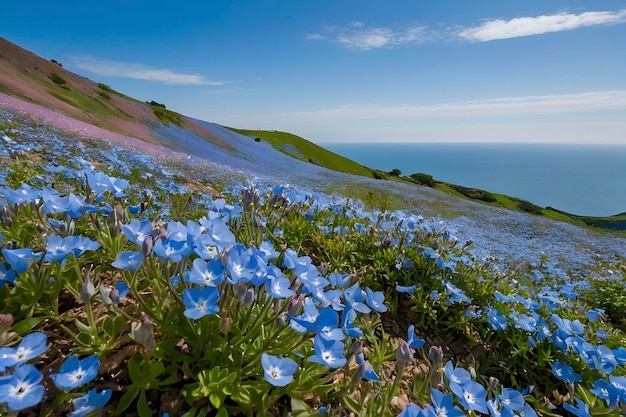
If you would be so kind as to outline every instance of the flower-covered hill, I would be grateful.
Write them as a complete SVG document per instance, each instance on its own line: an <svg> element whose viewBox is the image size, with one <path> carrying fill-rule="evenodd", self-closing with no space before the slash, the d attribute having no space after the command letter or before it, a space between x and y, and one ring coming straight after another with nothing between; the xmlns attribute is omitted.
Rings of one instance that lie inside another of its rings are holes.
<svg viewBox="0 0 626 417"><path fill-rule="evenodd" d="M623 241L580 229L441 196L405 184L366 180L295 163L268 171L249 162L270 152L237 159L211 159L197 136L172 128L162 132L196 153L165 151L166 147L139 148L137 143L97 130L73 133L54 127L73 120L56 115L37 119L6 108L0 115L0 414L181 416L440 416L619 416L626 407L626 269L620 257ZM349 191L355 188L371 191L369 206L327 190ZM248 139L211 127L235 148ZM406 210L384 211L385 196L405 203ZM427 211L442 211L442 220L420 216ZM584 265L584 275L571 269Z"/></svg>

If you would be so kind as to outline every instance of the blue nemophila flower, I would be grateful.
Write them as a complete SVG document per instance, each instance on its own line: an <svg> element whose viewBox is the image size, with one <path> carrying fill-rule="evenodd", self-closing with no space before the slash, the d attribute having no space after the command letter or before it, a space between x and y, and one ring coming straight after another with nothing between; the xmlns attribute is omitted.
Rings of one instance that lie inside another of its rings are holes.
<svg viewBox="0 0 626 417"><path fill-rule="evenodd" d="M3 248L2 253L7 261L15 272L15 273L20 274L26 272L34 261L39 259L42 257L42 253L34 253L32 249L30 248L9 249Z"/></svg>
<svg viewBox="0 0 626 417"><path fill-rule="evenodd" d="M573 368L570 366L562 363L558 361L555 361L552 366L552 373L557 379L571 383L583 381L581 375L575 374Z"/></svg>
<svg viewBox="0 0 626 417"><path fill-rule="evenodd" d="M317 334L314 339L314 354L307 359L312 362L319 363L334 369L345 365L347 361L344 355L344 344L338 340L327 340Z"/></svg>
<svg viewBox="0 0 626 417"><path fill-rule="evenodd" d="M45 208L47 213L51 214L64 213L70 210L69 197L61 197L58 191L50 188L44 188L41 194L43 202Z"/></svg>
<svg viewBox="0 0 626 417"><path fill-rule="evenodd" d="M16 275L14 270L9 268L8 267L5 263L0 263L0 288L4 286L6 282L10 283L14 283L16 278Z"/></svg>
<svg viewBox="0 0 626 417"><path fill-rule="evenodd" d="M507 322L505 314L500 313L497 308L489 307L489 311L487 311L487 321L491 326L495 330L506 330L507 326Z"/></svg>
<svg viewBox="0 0 626 417"><path fill-rule="evenodd" d="M140 248L143 248L144 242L146 238L150 238L153 230L153 226L151 221L146 219L139 221L141 220L134 219L130 223L126 225L122 225L121 229L129 241L133 242L135 244Z"/></svg>
<svg viewBox="0 0 626 417"><path fill-rule="evenodd" d="M418 287L417 285L407 286L396 285L396 291L400 293L402 293L413 294Z"/></svg>
<svg viewBox="0 0 626 417"><path fill-rule="evenodd" d="M346 336L341 328L338 327L339 323L339 317L337 312L332 307L326 307L321 309L316 321L317 329L317 334L321 337L327 340L343 340Z"/></svg>
<svg viewBox="0 0 626 417"><path fill-rule="evenodd" d="M518 391L512 388L503 388L502 391L498 397L504 407L516 412L523 413L523 410L525 402L523 395Z"/></svg>
<svg viewBox="0 0 626 417"><path fill-rule="evenodd" d="M280 299L289 298L295 296L295 292L290 288L291 283L288 279L277 266L272 264L269 268L267 276L268 280L266 284L267 289L269 294L274 298Z"/></svg>
<svg viewBox="0 0 626 417"><path fill-rule="evenodd" d="M599 398L604 399L609 407L613 407L617 406L619 398L619 392L617 388L613 385L607 381L603 379L595 380L594 387L590 391Z"/></svg>
<svg viewBox="0 0 626 417"><path fill-rule="evenodd" d="M100 363L98 357L93 355L81 360L79 360L77 356L70 356L61 366L59 373L50 376L57 387L68 392L93 380L97 375Z"/></svg>
<svg viewBox="0 0 626 417"><path fill-rule="evenodd" d="M0 372L4 372L6 368L17 366L37 357L47 350L47 338L45 334L40 332L34 332L25 336L16 348L0 348Z"/></svg>
<svg viewBox="0 0 626 417"><path fill-rule="evenodd" d="M425 340L416 337L415 328L414 324L411 324L408 329L408 335L407 342L410 347L414 349L418 349L424 345L425 344Z"/></svg>
<svg viewBox="0 0 626 417"><path fill-rule="evenodd" d="M380 378L375 371L373 367L369 361L364 359L361 352L361 354L357 355L357 361L358 366L356 374L359 376L359 379L364 379L370 381L376 382L380 382Z"/></svg>
<svg viewBox="0 0 626 417"><path fill-rule="evenodd" d="M365 304L365 294L358 283L357 283L352 286L344 290L343 294L345 300L346 308L351 308L359 312L364 313L368 313L372 310Z"/></svg>
<svg viewBox="0 0 626 417"><path fill-rule="evenodd" d="M86 214L93 213L100 211L100 207L86 203L82 196L77 196L72 193L68 197L69 210L68 213L71 218L77 218L81 217Z"/></svg>
<svg viewBox="0 0 626 417"><path fill-rule="evenodd" d="M0 403L4 403L8 405L9 411L16 412L36 405L42 400L45 390L44 386L39 384L44 376L32 365L22 365L14 369L13 375L0 377Z"/></svg>
<svg viewBox="0 0 626 417"><path fill-rule="evenodd" d="M461 385L471 381L471 377L470 373L466 370L462 368L458 367L455 368L452 361L448 361L444 367L444 374L450 383L451 384L456 384Z"/></svg>
<svg viewBox="0 0 626 417"><path fill-rule="evenodd" d="M112 389L106 389L100 392L99 392L94 388L84 395L73 400L74 411L68 414L68 417L83 417L89 415L89 414L102 409L110 399L112 393Z"/></svg>
<svg viewBox="0 0 626 417"><path fill-rule="evenodd" d="M369 307L374 310L382 313L387 311L387 307L384 304L384 296L383 292L379 291L374 292L367 286L365 290L366 292L366 302Z"/></svg>
<svg viewBox="0 0 626 417"><path fill-rule="evenodd" d="M356 310L349 308L351 309L344 309L342 313L341 320L341 327L346 336L353 337L357 338L362 336L363 334L362 330L357 327L353 323L357 316Z"/></svg>
<svg viewBox="0 0 626 417"><path fill-rule="evenodd" d="M214 287L207 287L202 289L198 288L188 288L183 290L183 299L186 309L184 313L185 316L192 319L198 319L206 315L213 314L219 312L218 300L221 292Z"/></svg>
<svg viewBox="0 0 626 417"><path fill-rule="evenodd" d="M469 303L473 300L471 298L467 297L463 291L447 280L443 282L446 288L446 289L450 294L450 296L446 302L447 306L454 303L461 302Z"/></svg>
<svg viewBox="0 0 626 417"><path fill-rule="evenodd" d="M2 187L2 194L6 199L9 202L13 204L18 205L28 202L28 203L33 202L39 198L41 194L41 191L30 186L30 185L23 183L19 189L13 190L8 187Z"/></svg>
<svg viewBox="0 0 626 417"><path fill-rule="evenodd" d="M610 375L609 380L612 386L616 389L618 393L619 399L621 402L626 403L626 377L624 376L616 376Z"/></svg>
<svg viewBox="0 0 626 417"><path fill-rule="evenodd" d="M452 394L445 394L440 391L435 389L431 389L431 399L433 406L435 410L435 416L458 417L464 417L465 413L453 404L453 398Z"/></svg>
<svg viewBox="0 0 626 417"><path fill-rule="evenodd" d="M302 315L295 317L290 315L290 327L296 331L300 333L306 333L306 331L315 331L317 327L316 320L319 315L319 311L314 301L310 297L306 297L303 303L303 307L304 311Z"/></svg>
<svg viewBox="0 0 626 417"><path fill-rule="evenodd" d="M235 244L236 240L233 233L222 219L218 218L210 219L203 218L198 221L206 230L207 234L217 247L217 251L221 253L225 248Z"/></svg>
<svg viewBox="0 0 626 417"><path fill-rule="evenodd" d="M295 361L289 358L282 358L264 353L262 353L261 361L264 371L264 379L274 386L282 387L288 384L294 380L294 374L298 367Z"/></svg>
<svg viewBox="0 0 626 417"><path fill-rule="evenodd" d="M578 406L574 407L575 406L568 402L563 403L563 408L575 416L580 417L591 417L589 410L589 406L583 401L575 397L576 405Z"/></svg>
<svg viewBox="0 0 626 417"><path fill-rule="evenodd" d="M228 272L230 282L234 284L240 281L247 282L251 282L254 277L258 267L258 258L249 250L245 248L245 246L240 243L236 243L230 250L228 254L228 259L226 268Z"/></svg>
<svg viewBox="0 0 626 417"><path fill-rule="evenodd" d="M487 392L485 388L480 384L474 381L470 381L461 385L452 383L450 384L450 388L456 396L463 407L467 410L472 410L487 414L489 413L486 400Z"/></svg>
<svg viewBox="0 0 626 417"><path fill-rule="evenodd" d="M116 259L111 265L116 268L124 270L137 271L141 265L143 260L143 253L134 251L135 252L121 252L117 254Z"/></svg>
<svg viewBox="0 0 626 417"><path fill-rule="evenodd" d="M208 262L201 258L196 258L193 262L192 267L189 271L187 277L187 282L203 286L216 287L224 281L225 277L225 270L220 259L215 259Z"/></svg>
<svg viewBox="0 0 626 417"><path fill-rule="evenodd" d="M153 246L153 250L156 255L162 258L167 259L174 263L177 263L181 261L183 257L190 255L191 249L186 239L186 234L184 240L175 239L177 237L181 237L174 233L171 239L169 235L165 240L161 239L158 239Z"/></svg>
<svg viewBox="0 0 626 417"><path fill-rule="evenodd" d="M46 262L55 261L63 262L72 252L77 257L81 256L86 250L96 250L100 247L99 243L83 236L70 236L63 238L57 235L51 235L47 238L46 245L46 252L44 259Z"/></svg>
<svg viewBox="0 0 626 417"><path fill-rule="evenodd" d="M402 412L397 415L397 417L418 417L422 416L422 410L420 407L413 403L409 403L404 409Z"/></svg>

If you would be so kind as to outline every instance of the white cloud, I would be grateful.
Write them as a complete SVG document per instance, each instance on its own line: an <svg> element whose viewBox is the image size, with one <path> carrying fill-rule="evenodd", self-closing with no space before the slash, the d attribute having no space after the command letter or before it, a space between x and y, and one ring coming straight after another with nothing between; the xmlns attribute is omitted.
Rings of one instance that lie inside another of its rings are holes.
<svg viewBox="0 0 626 417"><path fill-rule="evenodd" d="M382 27L368 27L362 22L352 22L345 26L333 26L325 28L329 35L314 34L310 34L305 37L309 40L329 40L342 46L348 48L364 50L412 44L422 43L426 41L426 27L412 27L401 29L394 29Z"/></svg>
<svg viewBox="0 0 626 417"><path fill-rule="evenodd" d="M593 25L612 25L626 22L626 8L618 11L609 11L587 12L579 14L562 13L551 15L544 15L536 17L521 17L508 20L488 20L479 26L463 29L458 32L458 36L465 40L475 42L484 42L493 40L514 38L570 30Z"/></svg>
<svg viewBox="0 0 626 417"><path fill-rule="evenodd" d="M121 62L101 59L84 55L82 56L70 56L70 63L76 67L101 76L120 77L160 82L168 84L195 85L205 85L218 86L226 84L226 82L220 81L211 81L200 75L179 73L168 69L157 69L146 66L142 64Z"/></svg>
<svg viewBox="0 0 626 417"><path fill-rule="evenodd" d="M326 40L327 38L326 36L319 34L307 34L305 38L308 40Z"/></svg>
<svg viewBox="0 0 626 417"><path fill-rule="evenodd" d="M485 100L437 105L403 106L350 106L311 111L294 112L283 114L283 116L304 121L353 120L407 119L424 118L453 117L469 117L524 114L563 114L615 110L626 110L626 90L614 90L569 94L525 96L519 97L508 97Z"/></svg>

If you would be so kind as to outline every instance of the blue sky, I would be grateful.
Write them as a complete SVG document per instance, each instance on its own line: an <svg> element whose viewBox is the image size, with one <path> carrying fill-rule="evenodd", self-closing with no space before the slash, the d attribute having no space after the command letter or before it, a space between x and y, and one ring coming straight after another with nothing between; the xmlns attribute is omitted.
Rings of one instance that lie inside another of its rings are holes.
<svg viewBox="0 0 626 417"><path fill-rule="evenodd" d="M61 3L48 1L0 2L1 36L44 57L62 62L64 67L138 99L155 100L183 114L230 126L291 131L315 142L549 142L626 143L626 5L625 1L465 0L422 0L385 2L365 0L171 1L112 0L99 2L66 0Z"/></svg>

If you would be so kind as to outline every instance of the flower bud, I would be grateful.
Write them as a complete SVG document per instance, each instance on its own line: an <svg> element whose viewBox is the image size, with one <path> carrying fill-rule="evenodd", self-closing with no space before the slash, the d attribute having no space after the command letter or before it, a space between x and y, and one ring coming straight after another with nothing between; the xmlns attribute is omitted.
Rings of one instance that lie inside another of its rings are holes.
<svg viewBox="0 0 626 417"><path fill-rule="evenodd" d="M401 378L405 368L407 364L413 361L413 353L411 349L406 341L402 340L402 341L396 353L396 359L397 377Z"/></svg>
<svg viewBox="0 0 626 417"><path fill-rule="evenodd" d="M9 314L0 314L0 333L2 333L9 329L13 323L14 318L13 318L12 314L8 313Z"/></svg>
<svg viewBox="0 0 626 417"><path fill-rule="evenodd" d="M218 328L222 334L227 335L231 329L232 321L229 315L229 312L225 310L223 312L218 325Z"/></svg>
<svg viewBox="0 0 626 417"><path fill-rule="evenodd" d="M443 359L443 351L441 347L437 346L432 346L429 350L428 357L431 362L433 366L437 366L442 363Z"/></svg>
<svg viewBox="0 0 626 417"><path fill-rule="evenodd" d="M289 301L288 310L288 314L292 316L296 316L300 314L301 311L304 304L304 296L302 295L298 295L300 296L294 297Z"/></svg>

